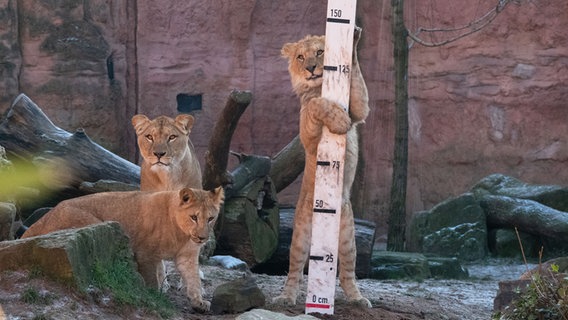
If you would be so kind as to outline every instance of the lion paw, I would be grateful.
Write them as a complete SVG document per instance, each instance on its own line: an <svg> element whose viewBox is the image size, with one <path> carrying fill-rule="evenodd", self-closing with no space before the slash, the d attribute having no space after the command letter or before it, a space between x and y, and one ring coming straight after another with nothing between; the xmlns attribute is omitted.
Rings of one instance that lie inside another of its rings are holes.
<svg viewBox="0 0 568 320"><path fill-rule="evenodd" d="M200 300L202 301L193 302L191 303L191 307L196 311L202 313L209 311L211 306L211 302L204 300Z"/></svg>
<svg viewBox="0 0 568 320"><path fill-rule="evenodd" d="M349 301L357 306L364 308L372 308L372 304L371 303L367 298L361 297L360 298Z"/></svg>
<svg viewBox="0 0 568 320"><path fill-rule="evenodd" d="M342 110L337 110L333 116L329 120L325 125L326 125L331 133L338 134L345 134L350 129L352 124L349 116L347 112L341 109Z"/></svg>

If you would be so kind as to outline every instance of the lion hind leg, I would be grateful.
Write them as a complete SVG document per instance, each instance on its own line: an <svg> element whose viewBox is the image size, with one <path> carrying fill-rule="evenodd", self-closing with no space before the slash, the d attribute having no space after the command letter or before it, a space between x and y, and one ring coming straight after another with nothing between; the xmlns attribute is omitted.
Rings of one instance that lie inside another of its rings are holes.
<svg viewBox="0 0 568 320"><path fill-rule="evenodd" d="M281 294L273 299L273 302L282 305L295 305L296 303L300 282L303 277L303 270L309 254L311 238L311 216L310 212L305 212L310 208L302 204L301 208L299 205L295 215L295 219L291 245L290 249L289 268L287 279L283 290Z"/></svg>
<svg viewBox="0 0 568 320"><path fill-rule="evenodd" d="M370 301L361 294L356 282L355 268L356 266L356 253L355 234L352 208L350 203L345 203L342 208L339 247L339 278L341 287L349 300L358 304L364 307L371 307Z"/></svg>

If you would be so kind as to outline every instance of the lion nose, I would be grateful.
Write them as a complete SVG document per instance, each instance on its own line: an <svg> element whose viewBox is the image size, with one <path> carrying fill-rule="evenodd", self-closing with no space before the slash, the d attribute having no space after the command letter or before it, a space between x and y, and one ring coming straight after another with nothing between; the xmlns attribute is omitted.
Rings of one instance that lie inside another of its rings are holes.
<svg viewBox="0 0 568 320"><path fill-rule="evenodd" d="M314 71L316 67L316 65L309 65L311 66L307 66L305 69L309 71L309 72L313 74Z"/></svg>
<svg viewBox="0 0 568 320"><path fill-rule="evenodd" d="M154 152L154 154L158 159L162 157L167 153L165 152Z"/></svg>

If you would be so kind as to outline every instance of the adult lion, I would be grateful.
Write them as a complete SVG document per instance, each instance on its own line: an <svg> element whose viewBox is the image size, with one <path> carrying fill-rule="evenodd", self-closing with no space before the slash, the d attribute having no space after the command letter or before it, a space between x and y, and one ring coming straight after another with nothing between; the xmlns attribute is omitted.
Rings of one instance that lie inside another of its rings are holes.
<svg viewBox="0 0 568 320"><path fill-rule="evenodd" d="M30 227L21 238L26 238L46 234L57 230L81 227L106 221L117 221L128 236L138 265L138 269L147 285L159 288L161 283L156 277L156 270L161 264L162 259L173 259L186 285L186 293L193 308L199 311L208 311L211 303L203 299L198 267L200 247L208 240L210 232L214 227L224 196L223 188L219 187L213 191L185 188L178 191L146 192L139 191L98 193L63 201Z"/></svg>
<svg viewBox="0 0 568 320"><path fill-rule="evenodd" d="M140 186L142 191L153 191L178 190L185 187L194 188L202 188L202 175L200 165L189 137L194 121L193 116L184 114L178 115L175 119L165 116L160 116L151 121L147 116L139 114L132 117L132 124L136 132L138 145L143 159L141 166L141 177Z"/></svg>

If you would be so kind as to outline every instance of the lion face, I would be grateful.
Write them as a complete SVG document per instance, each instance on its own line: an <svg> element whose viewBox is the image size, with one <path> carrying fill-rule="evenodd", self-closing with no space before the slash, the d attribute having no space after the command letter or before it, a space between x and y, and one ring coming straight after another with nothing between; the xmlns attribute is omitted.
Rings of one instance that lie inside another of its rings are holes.
<svg viewBox="0 0 568 320"><path fill-rule="evenodd" d="M224 200L224 192L221 186L212 191L208 191L199 189L187 188L180 190L179 195L179 209L176 214L176 221L180 229L191 238L191 240L198 244L204 244L208 239L211 231L214 227L219 213L220 208Z"/></svg>
<svg viewBox="0 0 568 320"><path fill-rule="evenodd" d="M281 51L282 55L288 59L289 63L289 71L293 87L297 91L303 88L307 89L321 86L323 81L324 54L325 44L325 36L308 36L303 39L295 43L288 43L284 45Z"/></svg>
<svg viewBox="0 0 568 320"><path fill-rule="evenodd" d="M190 115L179 115L174 119L164 116L158 117L152 121L143 115L135 115L132 119L132 123L136 131L138 144L143 159L151 166L152 170L157 170L166 169L170 166L177 163L177 160L181 159L188 150L189 135L195 119Z"/></svg>

